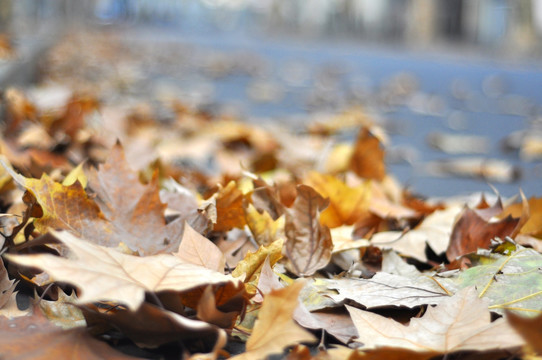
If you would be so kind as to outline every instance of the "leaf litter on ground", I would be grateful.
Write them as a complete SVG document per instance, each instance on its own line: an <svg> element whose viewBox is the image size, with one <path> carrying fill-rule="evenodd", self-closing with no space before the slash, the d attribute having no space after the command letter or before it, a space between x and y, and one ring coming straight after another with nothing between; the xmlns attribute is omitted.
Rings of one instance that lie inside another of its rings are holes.
<svg viewBox="0 0 542 360"><path fill-rule="evenodd" d="M44 75L58 83L32 90L52 97L35 105L25 90L9 89L2 119L0 193L3 266L0 276L0 318L4 341L0 341L0 358L45 358L52 353L59 359L134 358L118 352L121 342L150 358L218 359L232 355L239 359L263 359L275 353L293 359L387 359L468 356L484 358L520 358L540 354L538 337L526 328L539 328L542 308L541 256L542 210L539 197L517 201L497 198L491 207L482 196L478 205L450 199L428 200L409 192L388 173L384 162L387 140L383 127L358 107L299 132L275 125L256 125L217 115L177 97L155 99L151 93L125 101L138 91L126 92L127 79L119 79L118 60L145 73L132 50L112 35L71 34L45 58ZM100 51L100 67L82 57L70 43L83 40ZM352 143L338 142L342 131L358 131ZM17 291L32 304L26 309L17 308ZM96 74L92 81L83 75L86 68ZM137 54L157 60L153 51ZM164 111L171 115L167 121L160 117Z"/></svg>

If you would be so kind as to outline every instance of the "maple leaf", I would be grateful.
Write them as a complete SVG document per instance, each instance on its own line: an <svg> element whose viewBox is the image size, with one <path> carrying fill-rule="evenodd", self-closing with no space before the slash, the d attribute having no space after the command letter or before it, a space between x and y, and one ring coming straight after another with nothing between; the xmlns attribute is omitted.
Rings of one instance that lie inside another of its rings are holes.
<svg viewBox="0 0 542 360"><path fill-rule="evenodd" d="M371 134L368 128L363 127L360 131L357 138L352 155L350 159L350 164L349 168L357 175L362 178L373 179L380 181L385 177L386 173L384 158L384 151L378 138Z"/></svg>
<svg viewBox="0 0 542 360"><path fill-rule="evenodd" d="M455 224L450 239L449 245L446 251L446 256L449 261L453 261L459 256L469 253L474 252L479 248L488 248L495 237L503 238L513 234L520 223L521 218L513 218L509 216L499 221L493 222L489 221L490 216L501 211L500 200L495 204L495 208L491 208L480 210L474 210L466 207L460 217Z"/></svg>
<svg viewBox="0 0 542 360"><path fill-rule="evenodd" d="M436 282L427 277L420 274L417 276L404 276L391 274L382 272L378 272L372 279L319 279L318 283L324 290L319 292L326 297L330 298L338 304L342 304L346 300L353 301L368 308L388 306L400 306L413 307L428 304L437 304L442 302L448 295L444 290L440 288Z"/></svg>
<svg viewBox="0 0 542 360"><path fill-rule="evenodd" d="M313 342L316 340L314 336L296 324L292 318L294 311L298 304L298 295L304 285L304 281L297 281L285 288L271 291L265 297L252 333L246 344L246 352L240 355L233 357L232 360L257 359L263 359L272 354L281 353L285 347L302 342Z"/></svg>
<svg viewBox="0 0 542 360"><path fill-rule="evenodd" d="M320 214L327 207L328 202L313 189L306 185L299 185L297 188L297 196L291 209L287 209L286 216L285 230L286 240L284 248L284 253L288 258L291 269L297 276L309 276L313 274L318 270L326 266L330 261L333 245L329 228L321 224L319 220Z"/></svg>
<svg viewBox="0 0 542 360"><path fill-rule="evenodd" d="M99 246L77 238L68 232L60 232L52 231L53 235L70 250L69 258L65 258L48 254L24 255L4 255L11 261L20 265L38 268L50 275L53 281L60 281L75 285L82 291L76 303L82 304L100 301L112 301L124 304L131 310L135 310L143 303L146 292L174 291L181 292L210 284L237 283L232 277L200 266L185 262L177 256L164 254L142 257L127 255L110 248Z"/></svg>
<svg viewBox="0 0 542 360"><path fill-rule="evenodd" d="M343 182L334 176L320 174L316 172L311 172L308 177L307 181L307 185L312 186L323 198L329 198L329 206L321 213L320 220L322 224L330 228L334 228L344 225L351 225L363 218L368 216L369 201L371 197L371 184L367 182L360 185L354 188L348 186Z"/></svg>
<svg viewBox="0 0 542 360"><path fill-rule="evenodd" d="M183 229L183 222L179 219L166 225L164 214L166 205L161 203L156 179L148 186L141 185L136 174L127 167L121 145L117 144L111 151L111 156L98 172L94 171L89 178L89 186L98 194L96 199L90 198L78 180L68 187L52 180L49 176L43 174L41 179L26 178L16 173L2 161L5 168L18 183L29 191L43 211L43 215L35 220L36 230L44 234L49 228L67 230L82 238L89 239L100 245L114 247L124 242L132 251L138 251L143 254L153 254L161 252L173 251L177 248Z"/></svg>
<svg viewBox="0 0 542 360"><path fill-rule="evenodd" d="M437 274L432 277L450 292L455 292L465 287L473 286L479 291L479 296L488 300L492 311L503 314L506 309L528 315L533 315L541 312L542 306L542 279L538 270L542 261L542 256L538 251L510 243L505 245L511 247L505 249L503 254L499 253L497 248L489 252L484 250L478 254L469 254L463 258L469 262L471 267L463 271Z"/></svg>
<svg viewBox="0 0 542 360"><path fill-rule="evenodd" d="M407 326L388 318L366 311L347 306L359 334L358 341L363 343L363 350L371 350L385 353L388 348L393 348L427 354L428 357L462 351L489 351L504 350L515 351L525 343L507 323L505 319L501 319L491 322L491 317L487 307L487 303L479 298L474 288L466 288L435 307L429 307L424 315L420 318L413 318Z"/></svg>
<svg viewBox="0 0 542 360"><path fill-rule="evenodd" d="M123 354L112 348L105 343L94 338L83 328L77 328L65 330L52 324L41 315L35 313L34 315L18 317L10 320L0 315L0 330L3 334L0 338L0 356L7 359L32 360L65 359L100 360L104 359L119 360L128 360L137 358Z"/></svg>
<svg viewBox="0 0 542 360"><path fill-rule="evenodd" d="M223 253L215 244L193 229L187 222L184 226L184 230L181 242L178 250L176 254L179 258L186 262L202 266L215 271L223 273L225 266L225 259Z"/></svg>
<svg viewBox="0 0 542 360"><path fill-rule="evenodd" d="M98 171L92 170L89 175L89 186L97 195L95 200L113 228L113 232L118 242L123 242L131 248L146 254L152 254L160 252L170 252L177 248L183 231L183 223L181 219L166 224L164 213L166 205L161 202L158 182L155 176L149 185L144 185L139 181L138 174L131 170L126 160L122 146L118 142L111 150L107 161L99 166Z"/></svg>

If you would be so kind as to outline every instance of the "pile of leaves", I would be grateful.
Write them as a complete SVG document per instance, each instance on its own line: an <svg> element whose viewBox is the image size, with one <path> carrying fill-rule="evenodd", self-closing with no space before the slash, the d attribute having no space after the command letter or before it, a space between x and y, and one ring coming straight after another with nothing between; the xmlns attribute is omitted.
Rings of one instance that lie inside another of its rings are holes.
<svg viewBox="0 0 542 360"><path fill-rule="evenodd" d="M176 100L166 104L176 117L163 122L147 107L103 103L97 94L73 92L49 88L47 101L13 88L3 93L0 190L3 263L0 268L0 355L19 359L60 358L109 359L156 358L216 359L231 356L236 359L263 359L274 353L292 359L428 359L437 357L514 358L541 356L542 313L542 198L503 201L496 196L490 203L483 197L471 201L452 199L431 202L406 191L387 173L384 161L386 138L384 131L360 112L341 115L297 133L274 126L257 126L207 113ZM353 142L337 142L340 132L356 132Z"/></svg>

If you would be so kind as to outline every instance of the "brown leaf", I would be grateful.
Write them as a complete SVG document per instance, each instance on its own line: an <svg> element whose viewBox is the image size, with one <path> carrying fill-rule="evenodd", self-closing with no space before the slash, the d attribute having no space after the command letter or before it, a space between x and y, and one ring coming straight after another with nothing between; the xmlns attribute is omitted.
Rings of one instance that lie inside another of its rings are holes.
<svg viewBox="0 0 542 360"><path fill-rule="evenodd" d="M286 239L284 250L285 255L288 257L290 269L298 276L309 276L315 273L319 269L323 268L329 263L333 246L329 228L321 224L319 220L320 214L327 207L328 202L313 189L305 185L299 185L297 188L297 196L291 209L287 209L285 229Z"/></svg>
<svg viewBox="0 0 542 360"><path fill-rule="evenodd" d="M167 225L164 214L167 205L161 202L157 177L153 178L150 184L146 185L141 184L137 173L131 170L127 162L121 145L117 143L111 150L107 162L101 165L98 171L92 171L89 176L89 186L97 195L96 202L113 228L113 238L128 245L133 250L137 250L145 254L154 254L160 252L170 252L176 250L180 241L183 229L183 223L181 218Z"/></svg>
<svg viewBox="0 0 542 360"><path fill-rule="evenodd" d="M378 138L371 134L367 127L363 127L360 131L358 135L352 156L350 160L350 169L360 177L369 179L382 180L386 174L384 159L384 151Z"/></svg>
<svg viewBox="0 0 542 360"><path fill-rule="evenodd" d="M225 266L225 259L221 250L212 242L194 230L189 224L185 224L181 243L179 247L178 251L175 255L186 262L202 266L215 271L223 273Z"/></svg>
<svg viewBox="0 0 542 360"><path fill-rule="evenodd" d="M70 233L52 231L54 236L70 249L69 257L65 258L48 254L24 255L5 255L11 261L20 265L38 268L48 273L54 281L60 281L75 285L82 291L76 303L82 304L100 301L112 301L126 305L130 310L135 310L144 302L145 292L175 291L180 292L211 284L219 284L231 282L237 283L233 278L200 266L185 262L176 256L163 254L145 257L140 257L123 254L113 249L96 245L77 238Z"/></svg>
<svg viewBox="0 0 542 360"><path fill-rule="evenodd" d="M316 340L314 336L294 323L292 317L294 311L298 304L298 296L305 283L304 281L297 281L288 287L279 290L275 290L266 295L253 331L246 344L246 352L232 358L236 360L247 359L263 359L272 354L281 353L285 347L303 342L312 342Z"/></svg>
<svg viewBox="0 0 542 360"><path fill-rule="evenodd" d="M359 334L359 342L363 343L363 350L379 349L384 352L386 347L390 347L423 353L433 356L461 351L483 351L516 350L525 343L508 324L504 318L491 322L491 317L485 301L479 298L475 289L471 287L463 290L443 301L435 307L429 307L424 315L420 318L413 318L407 326L388 318L366 311L347 306Z"/></svg>
<svg viewBox="0 0 542 360"><path fill-rule="evenodd" d="M136 358L123 354L113 349L105 343L94 338L83 328L78 328L67 330L54 326L42 316L36 315L19 317L10 320L2 316L0 318L0 330L3 334L0 338L0 357L8 359L28 360L69 359L94 360L110 359L115 360L127 360Z"/></svg>
<svg viewBox="0 0 542 360"><path fill-rule="evenodd" d="M245 197L241 191L237 187L236 182L232 181L227 184L227 187L220 187L218 192L212 197L216 200L217 222L214 227L214 231L227 231L233 228L243 228L246 223L244 214L243 201Z"/></svg>
<svg viewBox="0 0 542 360"><path fill-rule="evenodd" d="M171 342L182 341L187 343L202 342L203 346L212 348L223 330L218 329L216 326L200 321L190 319L173 312L163 309L157 307L148 303L144 303L137 311L133 311L119 307L113 308L105 312L100 311L97 307L91 305L82 307L86 319L89 326L101 326L103 323L112 325L137 344L143 347L156 347Z"/></svg>
<svg viewBox="0 0 542 360"><path fill-rule="evenodd" d="M538 355L542 355L542 314L537 316L538 317L530 318L525 317L512 313L514 312L506 312L506 318L511 326L524 338L528 346Z"/></svg>
<svg viewBox="0 0 542 360"><path fill-rule="evenodd" d="M221 311L217 306L215 295L211 286L207 286L198 302L197 311L197 317L203 321L217 326L221 328L231 329L233 326L239 314L239 311L228 311L230 312Z"/></svg>
<svg viewBox="0 0 542 360"><path fill-rule="evenodd" d="M491 240L497 237L502 239L513 234L520 223L520 218L515 218L508 216L500 221L494 222L489 221L489 217L496 212L491 208L480 210L474 210L469 208L465 208L459 219L455 223L450 239L450 242L446 251L446 255L449 261L453 261L458 257L462 255L474 252L479 248L483 248L487 249L491 244Z"/></svg>
<svg viewBox="0 0 542 360"><path fill-rule="evenodd" d="M3 100L5 108L5 120L8 128L4 129L5 134L12 134L17 131L18 131L21 126L23 121L28 120L32 120L36 118L36 110L34 106L25 96L21 91L13 88L8 88L3 95ZM1 33L0 34L0 60L1 58L3 38Z"/></svg>

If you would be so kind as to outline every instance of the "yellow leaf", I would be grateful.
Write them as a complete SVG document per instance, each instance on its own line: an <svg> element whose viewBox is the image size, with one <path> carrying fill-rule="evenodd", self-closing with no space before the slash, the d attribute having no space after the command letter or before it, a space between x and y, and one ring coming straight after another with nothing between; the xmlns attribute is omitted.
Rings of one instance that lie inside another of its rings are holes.
<svg viewBox="0 0 542 360"><path fill-rule="evenodd" d="M88 180L83 170L83 164L85 163L80 163L78 166L71 170L69 174L65 177L62 183L62 185L67 186L73 185L76 181L80 182L83 188L86 188L88 181Z"/></svg>
<svg viewBox="0 0 542 360"><path fill-rule="evenodd" d="M275 220L264 210L261 214L251 203L245 209L245 215L247 224L256 242L260 245L268 245L283 235L284 227L284 217L282 216Z"/></svg>
<svg viewBox="0 0 542 360"><path fill-rule="evenodd" d="M538 238L542 238L542 197L531 197L528 201L528 207L530 216L524 225L520 228L520 234L524 234L533 236ZM519 218L523 214L525 205L522 203L516 203L506 207L503 212L499 217L503 219L510 215L515 218Z"/></svg>
<svg viewBox="0 0 542 360"><path fill-rule="evenodd" d="M311 172L308 177L306 183L311 186L324 198L329 198L330 204L321 214L320 221L323 225L333 228L345 225L352 225L363 217L368 216L369 200L371 197L371 184L366 182L354 188L348 186L344 182L332 175L326 175L315 172Z"/></svg>
<svg viewBox="0 0 542 360"><path fill-rule="evenodd" d="M282 289L272 291L265 296L263 304L259 312L258 319L255 324L253 331L246 344L246 352L232 358L232 360L249 360L263 359L272 354L281 353L285 347L303 342L313 342L317 340L312 334L302 328L294 322L292 317L294 312L298 305L298 297L301 290L306 282L298 280L290 286Z"/></svg>
<svg viewBox="0 0 542 360"><path fill-rule="evenodd" d="M249 252L243 260L239 262L232 274L234 277L238 278L245 275L244 281L246 285L247 292L252 295L256 293L257 289L256 287L258 283L262 268L266 258L269 257L270 266L273 267L282 256L282 249L284 241L283 239L279 239L267 246L262 246L254 253Z"/></svg>

